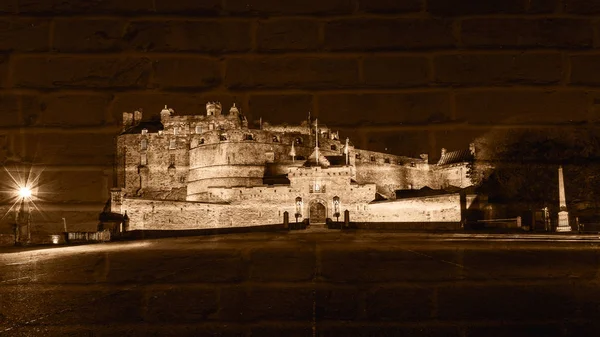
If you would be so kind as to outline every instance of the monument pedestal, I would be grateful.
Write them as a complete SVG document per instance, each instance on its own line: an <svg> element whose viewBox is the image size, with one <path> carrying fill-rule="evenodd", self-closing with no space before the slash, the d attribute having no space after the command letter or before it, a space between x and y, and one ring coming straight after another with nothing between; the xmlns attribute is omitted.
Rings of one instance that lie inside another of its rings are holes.
<svg viewBox="0 0 600 337"><path fill-rule="evenodd" d="M558 214L558 225L556 229L556 232L569 232L572 230L570 224L569 226L569 221L568 212L566 211L560 211Z"/></svg>
<svg viewBox="0 0 600 337"><path fill-rule="evenodd" d="M558 169L559 183L559 204L558 223L557 227L556 232L570 232L571 228L569 224L569 220L567 208L566 203L564 183L563 172L562 164Z"/></svg>

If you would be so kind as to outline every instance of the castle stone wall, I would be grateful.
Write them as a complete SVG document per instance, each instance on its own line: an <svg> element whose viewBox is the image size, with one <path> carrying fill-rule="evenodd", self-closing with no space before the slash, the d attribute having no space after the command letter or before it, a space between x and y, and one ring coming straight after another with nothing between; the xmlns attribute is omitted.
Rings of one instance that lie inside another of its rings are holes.
<svg viewBox="0 0 600 337"><path fill-rule="evenodd" d="M243 186L261 186L263 183L263 177L230 177L228 178L212 178L194 181L189 183L187 190L187 195L186 199L190 201L203 201L213 199L210 195L210 191L211 187L220 187ZM210 197L211 199L207 199L205 198Z"/></svg>
<svg viewBox="0 0 600 337"><path fill-rule="evenodd" d="M356 222L461 222L461 214L460 193L444 195L415 198L400 199L369 204L362 207L358 206L355 210L349 209L350 213L351 221Z"/></svg>
<svg viewBox="0 0 600 337"><path fill-rule="evenodd" d="M374 183L378 186L376 191L389 198L395 198L395 191L401 189L419 189L429 185L429 172L423 168L413 167L402 165L371 162L358 162L356 166L356 179L358 183Z"/></svg>
<svg viewBox="0 0 600 337"><path fill-rule="evenodd" d="M130 230L144 229L155 230L199 229L256 226L283 223L283 212L288 211L292 220L296 210L294 202L285 202L286 198L275 198L278 189L279 195L297 195L286 191L284 187L278 187L260 188L256 187L245 191L253 198L237 203L207 203L125 198L122 204L122 210L127 212L130 222ZM350 211L351 222L461 222L460 194L404 199L369 204L341 196L340 211L342 217L345 210ZM324 203L327 208L327 217L333 218L333 207L330 194L303 196L302 216L299 221L308 216L309 205L314 200ZM229 193L234 194L242 189L230 189Z"/></svg>
<svg viewBox="0 0 600 337"><path fill-rule="evenodd" d="M451 165L453 166L440 167L436 167L430 174L432 178L430 187L435 188L444 188L450 186L455 186L463 188L472 185L470 180L467 175L468 168L464 165Z"/></svg>
<svg viewBox="0 0 600 337"><path fill-rule="evenodd" d="M408 183L404 168L395 164L360 163L356 164L356 181L361 184L366 183L374 183L378 186L376 191L387 197L394 197L395 195L394 190L407 188Z"/></svg>
<svg viewBox="0 0 600 337"><path fill-rule="evenodd" d="M194 169L217 165L263 165L270 160L266 153L273 153L275 160L280 159L286 160L289 156L289 146L284 145L277 143L268 143L252 141L241 141L239 142L223 142L211 144L203 144L190 150L190 167Z"/></svg>
<svg viewBox="0 0 600 337"><path fill-rule="evenodd" d="M283 223L283 212L287 210L291 214L293 214L294 204L287 207L280 205L262 205L259 209L252 204L246 205L236 205L158 200L138 199L125 198L122 207L130 219L130 230L172 230L241 227L275 224Z"/></svg>
<svg viewBox="0 0 600 337"><path fill-rule="evenodd" d="M260 208L264 203L274 204L294 205L295 199L303 193L299 189L291 188L287 185L275 185L269 186L261 185L263 186L249 187L213 188L209 188L207 192L216 197L213 199L235 203L253 204Z"/></svg>
<svg viewBox="0 0 600 337"><path fill-rule="evenodd" d="M169 191L173 189L186 188L189 168L188 144L185 137L165 134L149 133L145 135L137 134L130 134L122 135L124 148L119 155L123 157L118 159L125 167L123 175L127 195L134 195L146 191ZM176 149L170 149L170 140L176 140ZM141 148L141 143L145 138L147 146L145 150ZM142 157L145 153L146 163L142 166Z"/></svg>
<svg viewBox="0 0 600 337"><path fill-rule="evenodd" d="M213 115L207 116L205 112L198 112L201 114L193 115L177 115L177 114L161 118L165 133L173 133L175 128L177 128L177 132L186 135L197 134L196 127L200 127L200 133L212 130L229 129L234 129L242 126L243 122L238 114L228 115Z"/></svg>

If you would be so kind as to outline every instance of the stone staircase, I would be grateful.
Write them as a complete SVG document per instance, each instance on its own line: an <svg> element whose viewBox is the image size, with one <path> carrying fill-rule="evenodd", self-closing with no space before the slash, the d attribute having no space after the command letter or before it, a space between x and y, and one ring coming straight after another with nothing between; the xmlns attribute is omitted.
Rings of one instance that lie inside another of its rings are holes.
<svg viewBox="0 0 600 337"><path fill-rule="evenodd" d="M331 231L327 226L325 223L311 223L304 232L320 232Z"/></svg>

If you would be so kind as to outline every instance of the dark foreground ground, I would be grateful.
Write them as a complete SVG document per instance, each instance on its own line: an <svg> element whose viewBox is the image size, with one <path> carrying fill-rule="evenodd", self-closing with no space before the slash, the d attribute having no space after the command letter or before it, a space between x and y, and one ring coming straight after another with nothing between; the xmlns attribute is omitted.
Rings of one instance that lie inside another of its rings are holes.
<svg viewBox="0 0 600 337"><path fill-rule="evenodd" d="M596 336L600 334L600 242L515 241L487 239L483 241L449 240L398 234L339 233L258 233L154 240L44 249L4 250L0 256L0 336L553 336Z"/></svg>

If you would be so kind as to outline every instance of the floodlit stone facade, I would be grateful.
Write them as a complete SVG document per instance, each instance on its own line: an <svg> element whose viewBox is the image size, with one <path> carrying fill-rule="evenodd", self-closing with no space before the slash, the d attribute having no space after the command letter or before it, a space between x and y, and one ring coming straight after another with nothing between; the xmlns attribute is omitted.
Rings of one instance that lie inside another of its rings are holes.
<svg viewBox="0 0 600 337"><path fill-rule="evenodd" d="M298 125L271 125L265 122L254 128L249 127L247 119L234 104L227 113L223 113L221 103L209 102L206 106L206 113L201 115L181 115L166 107L160 113L160 120L142 121L142 112L123 113L123 129L116 142L116 186L111 193L111 212L127 214L130 229L193 229L253 226L283 223L284 212L288 213L291 222L308 220L312 223L324 223L326 219L341 220L345 210L349 211L351 221L368 222L461 222L461 207L459 194L397 199L397 192L424 188L465 187L471 185L466 175L466 158L474 151L446 153L444 149L439 163L430 164L427 154L414 158L370 151L355 148L349 139L341 139L338 133L310 118Z"/></svg>

